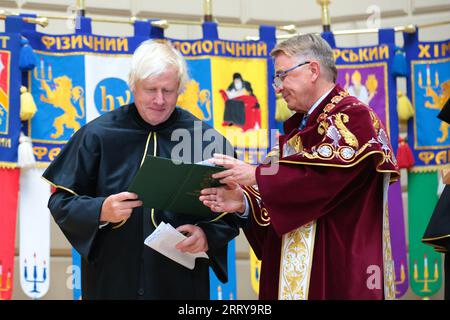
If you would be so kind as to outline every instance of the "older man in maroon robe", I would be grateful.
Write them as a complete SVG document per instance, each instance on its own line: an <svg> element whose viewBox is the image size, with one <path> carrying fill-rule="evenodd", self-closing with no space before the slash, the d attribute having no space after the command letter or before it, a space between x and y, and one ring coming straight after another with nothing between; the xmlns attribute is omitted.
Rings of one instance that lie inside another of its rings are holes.
<svg viewBox="0 0 450 320"><path fill-rule="evenodd" d="M276 46L271 54L275 60L276 75L273 82L276 92L282 94L290 109L296 112L284 125L285 134L279 138L279 145L269 153L269 161L255 168L229 157L219 155L210 161L229 168L217 175L228 187L202 190L200 200L216 212L238 212L248 217L244 232L258 258L262 260L260 283L260 299L394 299L394 273L390 245L387 193L388 184L400 176L386 130L372 109L335 84L337 73L331 48L319 35L308 34L294 37Z"/></svg>

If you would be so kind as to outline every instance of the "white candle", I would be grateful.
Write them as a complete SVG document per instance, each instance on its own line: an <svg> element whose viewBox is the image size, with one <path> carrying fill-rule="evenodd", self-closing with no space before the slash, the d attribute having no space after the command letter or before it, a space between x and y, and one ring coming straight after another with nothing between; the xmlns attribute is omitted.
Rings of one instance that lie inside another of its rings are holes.
<svg viewBox="0 0 450 320"><path fill-rule="evenodd" d="M222 290L220 284L218 287L218 300L222 300L223 299L222 294Z"/></svg>
<svg viewBox="0 0 450 320"><path fill-rule="evenodd" d="M439 261L435 260L434 269L434 277L436 280L439 276L438 267L438 262Z"/></svg>
<svg viewBox="0 0 450 320"><path fill-rule="evenodd" d="M41 76L42 80L44 80L45 74L44 65L44 61L42 57L40 61Z"/></svg>

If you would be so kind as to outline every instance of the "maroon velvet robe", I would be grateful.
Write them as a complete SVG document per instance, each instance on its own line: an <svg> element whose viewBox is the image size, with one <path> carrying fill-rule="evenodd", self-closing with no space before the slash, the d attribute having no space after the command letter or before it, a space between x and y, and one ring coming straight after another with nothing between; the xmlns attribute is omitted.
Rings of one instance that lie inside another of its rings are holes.
<svg viewBox="0 0 450 320"><path fill-rule="evenodd" d="M307 299L383 299L383 278L380 287L370 285L374 267L382 271L378 274L383 277L383 173L391 173L391 181L398 179L398 168L385 129L373 111L354 97L350 96L337 85L309 117L305 128L301 132L297 129L302 118L302 114L296 114L285 122L285 134L279 138L280 153L277 173L269 176L263 172L269 165L261 165L257 168L256 175L259 190L244 186L246 196L251 205L250 220L245 233L257 257L262 260L259 299L278 299L279 286L282 236L312 221L317 221ZM282 156L288 145L295 149L290 155Z"/></svg>

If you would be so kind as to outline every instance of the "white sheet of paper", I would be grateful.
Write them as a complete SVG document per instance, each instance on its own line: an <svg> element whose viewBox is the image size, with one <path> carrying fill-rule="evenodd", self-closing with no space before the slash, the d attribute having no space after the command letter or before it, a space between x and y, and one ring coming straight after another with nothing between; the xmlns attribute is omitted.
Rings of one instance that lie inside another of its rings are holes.
<svg viewBox="0 0 450 320"><path fill-rule="evenodd" d="M175 248L176 244L183 240L187 238L168 223L161 222L155 230L145 239L144 243L148 246L171 259L176 262L192 270L195 266L195 259L200 257L203 258L209 258L205 252L195 253L182 252Z"/></svg>

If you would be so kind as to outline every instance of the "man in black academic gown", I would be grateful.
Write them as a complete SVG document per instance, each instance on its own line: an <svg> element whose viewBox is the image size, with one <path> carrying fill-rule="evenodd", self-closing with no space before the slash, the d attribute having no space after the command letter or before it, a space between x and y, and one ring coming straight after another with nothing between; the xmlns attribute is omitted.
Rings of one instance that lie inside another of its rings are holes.
<svg viewBox="0 0 450 320"><path fill-rule="evenodd" d="M445 300L450 300L450 258L449 254L450 250L450 184L444 181L446 184L428 224L427 228L422 239L423 243L433 246L436 251L445 254L445 280L444 284L445 296ZM447 123L450 124L450 99L448 99L438 116L438 118Z"/></svg>
<svg viewBox="0 0 450 320"><path fill-rule="evenodd" d="M129 83L135 102L105 114L87 124L75 133L60 154L44 173L43 177L58 189L51 197L48 206L55 220L69 241L82 256L82 299L209 299L209 266L223 283L227 281L227 245L239 232L234 215L227 215L216 221L189 215L144 208L137 195L126 191L137 172L145 156L150 155L195 162L211 158L214 152L233 154L233 149L219 133L186 111L176 107L177 98L187 80L186 64L180 53L167 44L149 40L143 43L133 55ZM197 258L195 267L192 271L144 245L144 240L162 221L169 223L181 232L186 232L191 236L176 245L179 250L193 253L206 251L210 259ZM189 134L190 141L180 153L179 143L184 142L172 135L175 131ZM164 181L148 180L149 184L164 184Z"/></svg>

